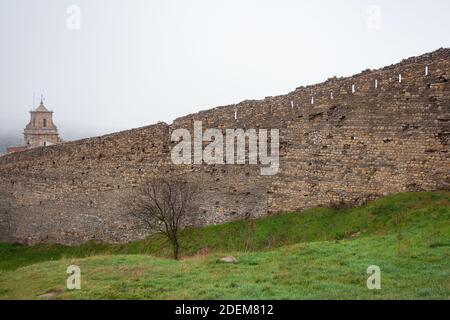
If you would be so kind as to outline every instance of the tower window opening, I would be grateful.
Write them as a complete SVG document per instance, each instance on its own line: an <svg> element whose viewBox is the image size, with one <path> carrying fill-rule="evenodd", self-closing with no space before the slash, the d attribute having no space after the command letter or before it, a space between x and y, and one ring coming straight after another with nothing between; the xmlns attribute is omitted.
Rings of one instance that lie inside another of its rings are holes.
<svg viewBox="0 0 450 320"><path fill-rule="evenodd" d="M429 68L427 65L425 68L425 76L428 76L429 74Z"/></svg>
<svg viewBox="0 0 450 320"><path fill-rule="evenodd" d="M352 86L352 93L355 93L356 92L356 88L354 84Z"/></svg>
<svg viewBox="0 0 450 320"><path fill-rule="evenodd" d="M378 81L376 78L375 83L375 88L378 88Z"/></svg>
<svg viewBox="0 0 450 320"><path fill-rule="evenodd" d="M399 83L402 83L402 76L403 75L399 74Z"/></svg>
<svg viewBox="0 0 450 320"><path fill-rule="evenodd" d="M43 119L43 127L47 127L47 119Z"/></svg>

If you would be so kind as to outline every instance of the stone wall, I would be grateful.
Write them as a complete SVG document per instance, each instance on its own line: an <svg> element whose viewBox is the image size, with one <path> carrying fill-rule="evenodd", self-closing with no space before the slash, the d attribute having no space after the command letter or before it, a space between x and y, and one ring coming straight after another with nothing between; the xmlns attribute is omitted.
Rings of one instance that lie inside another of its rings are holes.
<svg viewBox="0 0 450 320"><path fill-rule="evenodd" d="M212 224L248 217L256 217L281 212L340 203L356 205L387 194L409 191L450 189L449 139L450 133L450 49L441 49L436 52L405 60L398 64L374 71L368 70L349 78L332 78L321 84L299 88L289 94L260 100L245 101L235 105L220 107L177 119L170 125L163 123L119 133L46 147L0 157L0 240L28 243L49 242L72 244L88 241L123 242L144 237L146 232L138 223L125 214L123 203L129 192L148 176L185 172L202 186L197 201L199 216L193 224ZM257 165L173 166L170 160L170 131L180 127L192 129L193 120L202 120L204 128L280 129L280 173L271 177L261 176Z"/></svg>

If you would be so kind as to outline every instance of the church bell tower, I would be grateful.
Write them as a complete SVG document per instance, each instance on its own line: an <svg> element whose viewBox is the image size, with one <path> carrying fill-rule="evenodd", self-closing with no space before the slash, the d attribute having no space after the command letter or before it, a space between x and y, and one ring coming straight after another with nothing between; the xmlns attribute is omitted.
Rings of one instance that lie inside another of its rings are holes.
<svg viewBox="0 0 450 320"><path fill-rule="evenodd" d="M48 110L45 106L43 97L41 95L41 101L39 106L34 110L30 112L31 117L29 122L24 131L24 141L27 148L32 148L52 145L61 142L59 137L58 130L53 121L53 112Z"/></svg>

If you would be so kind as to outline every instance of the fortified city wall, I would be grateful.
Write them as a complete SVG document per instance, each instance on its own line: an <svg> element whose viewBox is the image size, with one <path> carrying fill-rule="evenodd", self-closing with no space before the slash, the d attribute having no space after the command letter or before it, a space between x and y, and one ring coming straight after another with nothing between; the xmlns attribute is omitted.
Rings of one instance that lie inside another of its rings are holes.
<svg viewBox="0 0 450 320"><path fill-rule="evenodd" d="M344 203L356 205L384 195L407 191L432 190L448 190L450 186L449 138L450 134L450 49L441 49L432 53L404 60L400 63L377 70L367 70L354 76L345 78L332 78L321 84L298 88L289 94L220 107L179 118L170 125L163 123L103 136L34 149L0 157L0 241L20 242L30 244L44 242L74 244L90 241L124 242L144 237L146 233L142 226L127 215L123 204L127 194L147 177L185 172L202 187L196 202L200 216L193 224L213 224L248 217L255 217L306 208ZM201 120L204 128L280 129L280 172L274 176L261 176L259 167L254 165L192 165L176 166L171 163L170 154L171 147L170 134L176 128L192 129L194 120Z"/></svg>

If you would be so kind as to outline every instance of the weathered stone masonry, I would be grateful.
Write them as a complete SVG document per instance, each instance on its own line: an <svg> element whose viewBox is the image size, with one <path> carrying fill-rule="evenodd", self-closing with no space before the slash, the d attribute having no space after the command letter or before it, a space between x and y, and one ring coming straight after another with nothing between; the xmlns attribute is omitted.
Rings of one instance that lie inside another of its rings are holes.
<svg viewBox="0 0 450 320"><path fill-rule="evenodd" d="M28 151L0 157L0 240L28 243L47 242L73 244L92 240L114 242L122 242L146 236L144 230L126 215L122 205L124 197L147 176L168 174L172 172L189 172L191 177L201 184L202 192L197 201L201 217L194 223L203 224L219 223L248 216L256 217L268 214L342 202L356 204L388 194L405 191L450 189L450 169L448 140L450 135L450 49L441 49L436 52L405 60L398 64L374 71L368 70L349 78L332 78L321 84L299 88L289 94L212 109L178 119L171 125L162 123L138 129ZM272 177L262 177L258 167L246 165L196 166L172 166L170 159L170 131L182 127L191 129L194 120L203 120L203 128L280 128L281 157L279 174Z"/></svg>

